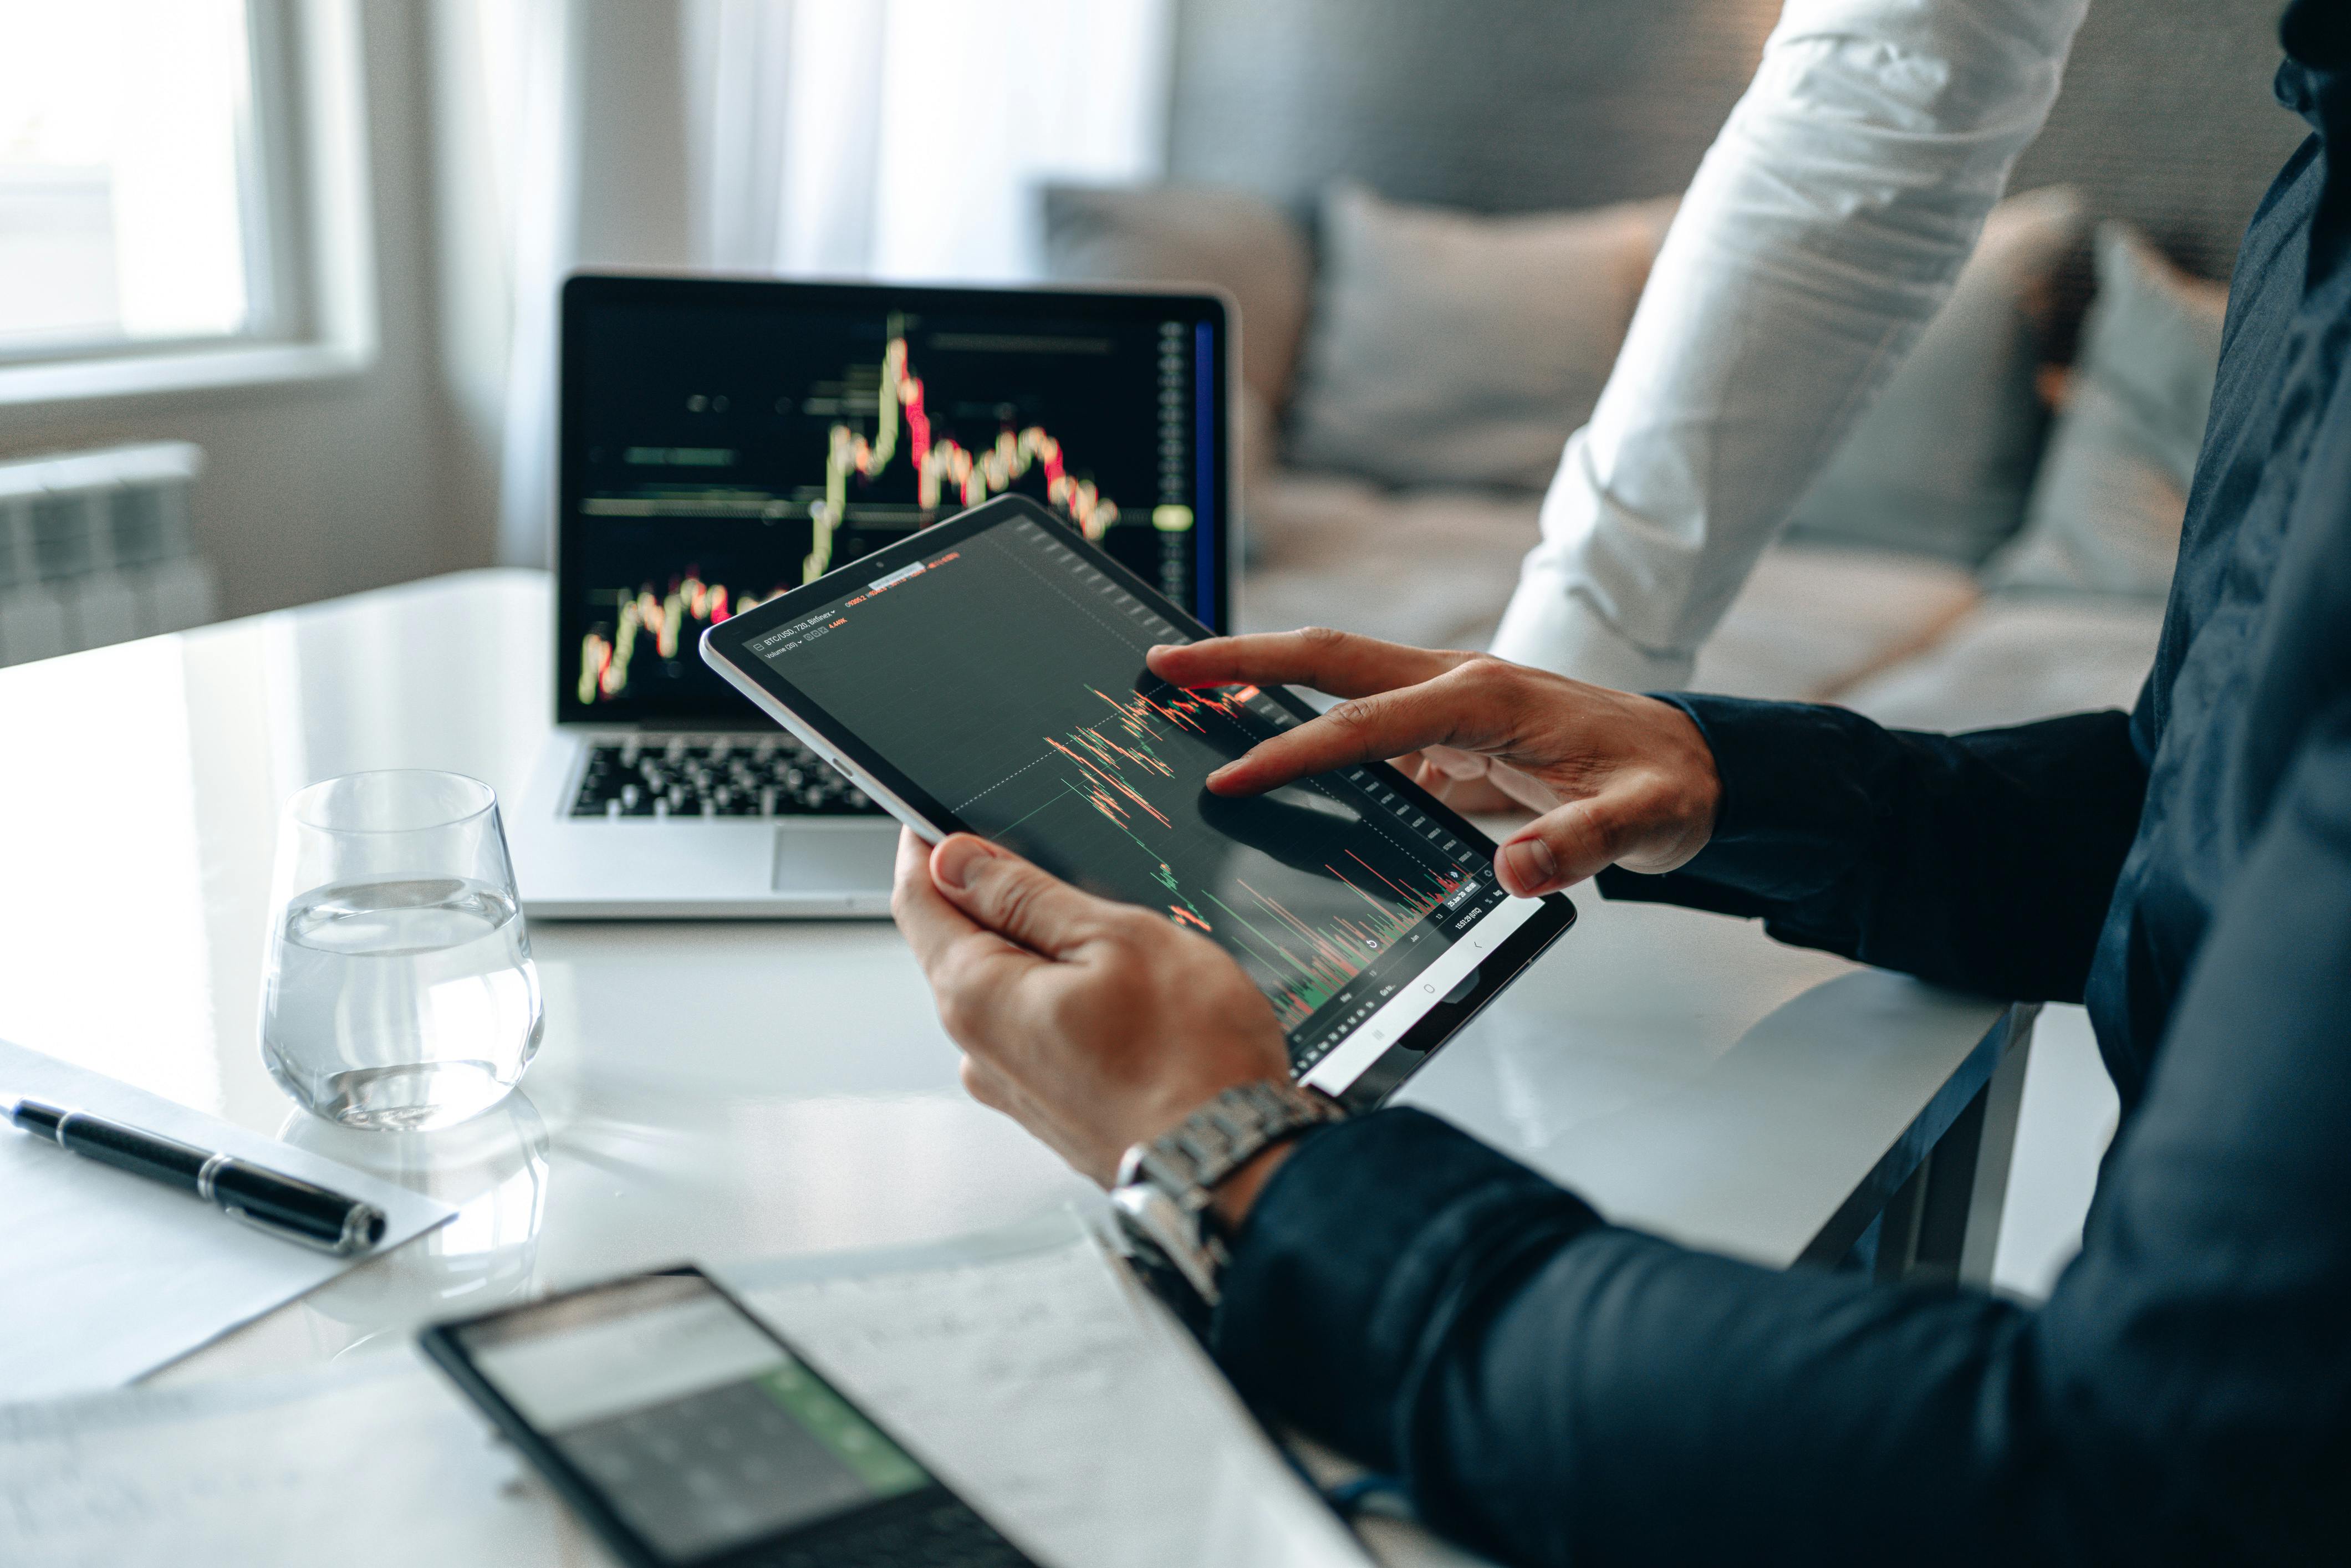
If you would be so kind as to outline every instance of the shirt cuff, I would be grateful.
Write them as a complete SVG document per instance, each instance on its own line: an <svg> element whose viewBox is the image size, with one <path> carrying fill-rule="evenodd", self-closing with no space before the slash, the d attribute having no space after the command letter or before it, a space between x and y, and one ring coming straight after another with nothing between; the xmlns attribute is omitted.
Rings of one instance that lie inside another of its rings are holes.
<svg viewBox="0 0 2351 1568"><path fill-rule="evenodd" d="M1640 645L1614 626L1559 572L1531 559L1510 602L1489 649L1496 655L1512 662L1618 690L1637 691L1680 685L1689 680L1693 660L1687 654L1656 652Z"/></svg>
<svg viewBox="0 0 2351 1568"><path fill-rule="evenodd" d="M1426 1112L1393 1107L1317 1130L1302 1139L1261 1191L1236 1239L1210 1333L1211 1351L1244 1397L1374 1467L1394 1469L1413 1401L1410 1384L1435 1347L1426 1342L1433 1325L1458 1321L1462 1298L1493 1282L1496 1243L1516 1253L1540 1241L1545 1249L1602 1222L1587 1204Z"/></svg>
<svg viewBox="0 0 2351 1568"><path fill-rule="evenodd" d="M1893 805L1888 789L1876 787L1886 762L1885 734L1866 719L1841 708L1683 693L1656 693L1691 716L1712 753L1721 790L1713 833L1706 848L1677 873L1649 877L1613 870L1603 873L1601 888L1607 896L1656 899L1743 915L1761 915L1821 893L1844 877L1877 834L1878 824Z"/></svg>

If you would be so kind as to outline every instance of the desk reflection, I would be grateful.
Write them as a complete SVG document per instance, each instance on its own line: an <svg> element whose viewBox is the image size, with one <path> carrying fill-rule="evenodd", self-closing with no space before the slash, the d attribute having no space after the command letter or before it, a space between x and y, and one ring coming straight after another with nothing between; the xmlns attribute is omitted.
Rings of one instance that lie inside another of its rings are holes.
<svg viewBox="0 0 2351 1568"><path fill-rule="evenodd" d="M449 1203L458 1211L445 1225L339 1278L306 1299L310 1311L352 1332L333 1354L339 1355L389 1334L403 1335L423 1322L485 1311L524 1298L531 1290L549 1186L549 1132L540 1113L520 1089L491 1110L465 1123L434 1131L389 1133L349 1129L298 1110L279 1128L280 1140Z"/></svg>

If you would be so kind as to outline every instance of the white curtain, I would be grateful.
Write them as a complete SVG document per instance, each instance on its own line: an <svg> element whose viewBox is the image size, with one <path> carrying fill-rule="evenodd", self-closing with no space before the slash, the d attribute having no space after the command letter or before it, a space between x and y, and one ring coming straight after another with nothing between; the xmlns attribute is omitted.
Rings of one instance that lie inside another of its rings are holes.
<svg viewBox="0 0 2351 1568"><path fill-rule="evenodd" d="M475 288L486 268L509 283L507 310L475 313L507 329L497 556L511 564L546 563L554 509L556 302L560 277L578 267L611 267L947 280L1016 280L1034 276L1035 185L1048 178L1115 182L1155 178L1162 169L1174 0L441 0L439 64L437 122L503 143L436 161L444 179L475 180L504 221L475 225L501 254L451 256L444 285Z"/></svg>

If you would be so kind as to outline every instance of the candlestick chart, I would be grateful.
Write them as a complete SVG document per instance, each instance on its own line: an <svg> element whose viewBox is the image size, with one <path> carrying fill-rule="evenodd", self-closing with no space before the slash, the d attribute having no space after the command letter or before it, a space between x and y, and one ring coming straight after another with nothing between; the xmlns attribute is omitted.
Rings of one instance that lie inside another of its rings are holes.
<svg viewBox="0 0 2351 1568"><path fill-rule="evenodd" d="M1219 536L1224 506L1220 346L1204 313L1186 303L991 291L793 285L674 290L647 284L580 314L565 349L558 556L562 716L601 721L735 717L741 703L695 655L695 638L716 620L842 568L994 497L1014 492L1036 500L1164 593L1214 624L1226 614Z"/></svg>
<svg viewBox="0 0 2351 1568"><path fill-rule="evenodd" d="M578 696L583 706L611 701L628 690L630 673L643 640L651 640L653 655L664 663L678 660L683 643L706 627L749 610L783 591L779 585L764 595L732 591L726 584L704 582L694 568L672 580L665 592L657 592L651 583L615 596L611 622L594 625L581 639Z"/></svg>
<svg viewBox="0 0 2351 1568"><path fill-rule="evenodd" d="M1006 491L1033 469L1042 470L1045 501L1066 514L1090 539L1100 539L1120 518L1119 507L1091 481L1069 471L1061 441L1040 425L1001 424L993 440L974 449L935 430L925 382L911 369L905 328L900 316L890 318L877 392L873 430L869 435L847 422L832 423L828 434L823 501L811 507L812 546L803 563L803 581L813 581L831 568L837 532L847 517L852 480L867 481L888 473L903 444L915 480L915 503L932 521L945 500L966 508Z"/></svg>
<svg viewBox="0 0 2351 1568"><path fill-rule="evenodd" d="M1195 878L1176 870L1176 860L1196 866L1201 858L1173 845L1184 809L1170 787L1202 775L1200 762L1170 743L1185 736L1211 739L1211 726L1229 727L1240 748L1263 737L1265 727L1250 722L1255 686L1195 691L1134 692L1121 697L1084 685L1101 716L1042 738L1059 791L993 836L1002 838L1057 804L1093 812L1142 853L1169 919L1217 939L1245 961L1287 1030L1299 1027L1462 885L1464 874L1457 865L1405 851L1403 835L1371 832L1355 843L1331 831L1344 816L1276 803L1228 802L1218 813L1241 841L1252 836L1239 818L1264 817L1277 851L1274 864L1253 874L1226 863L1221 878ZM1301 914L1296 896L1268 891L1283 863L1322 875L1351 897L1339 908ZM1217 747L1209 765L1232 753Z"/></svg>

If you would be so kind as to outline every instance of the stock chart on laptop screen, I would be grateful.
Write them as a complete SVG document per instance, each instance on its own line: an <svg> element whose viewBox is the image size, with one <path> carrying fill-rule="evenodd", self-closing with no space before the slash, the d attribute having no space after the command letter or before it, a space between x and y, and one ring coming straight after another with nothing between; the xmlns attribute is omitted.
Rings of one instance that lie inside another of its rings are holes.
<svg viewBox="0 0 2351 1568"><path fill-rule="evenodd" d="M564 717L620 722L735 714L741 705L702 664L694 646L704 628L992 497L1014 492L1036 498L1201 620L1221 623L1221 315L1212 301L1188 298L582 278L567 298L559 653Z"/></svg>

